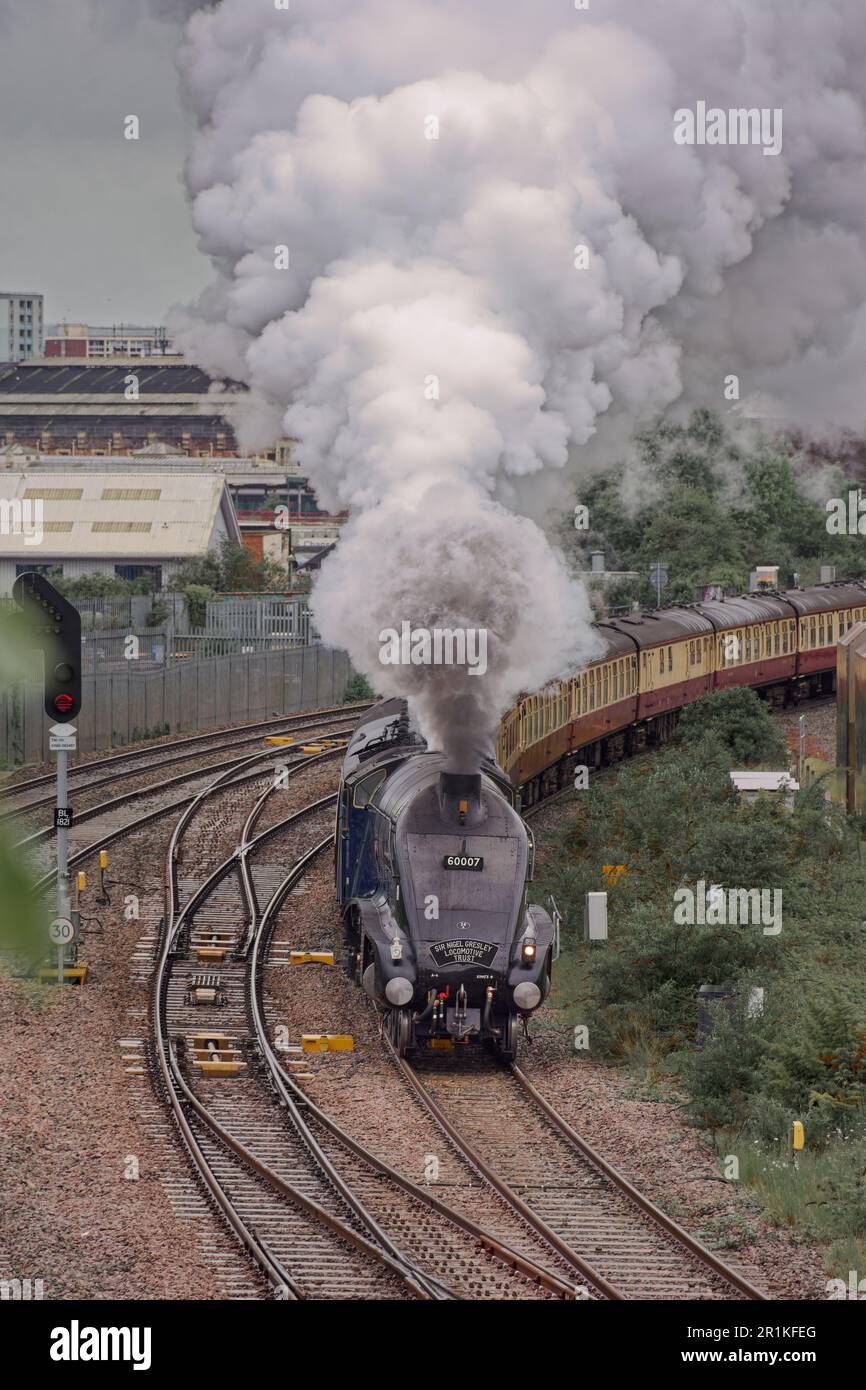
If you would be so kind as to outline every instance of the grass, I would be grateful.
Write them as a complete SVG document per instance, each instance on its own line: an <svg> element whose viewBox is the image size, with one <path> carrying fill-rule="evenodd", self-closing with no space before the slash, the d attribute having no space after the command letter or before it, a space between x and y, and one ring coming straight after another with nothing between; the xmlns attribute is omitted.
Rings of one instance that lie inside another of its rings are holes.
<svg viewBox="0 0 866 1390"><path fill-rule="evenodd" d="M739 1181L753 1191L770 1221L824 1247L828 1273L846 1280L851 1269L859 1271L858 1278L866 1275L866 1240L851 1236L852 1208L866 1206L864 1175L866 1171L866 1144L862 1138L834 1138L814 1153L806 1149L794 1158L783 1150L769 1152L755 1141L745 1143L741 1137L722 1133L716 1137L720 1156L735 1155L739 1160Z"/></svg>

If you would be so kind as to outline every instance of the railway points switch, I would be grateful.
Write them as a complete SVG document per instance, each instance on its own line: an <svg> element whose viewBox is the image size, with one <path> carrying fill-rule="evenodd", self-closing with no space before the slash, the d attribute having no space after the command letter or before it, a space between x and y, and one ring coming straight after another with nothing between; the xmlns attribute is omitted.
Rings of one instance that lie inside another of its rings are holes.
<svg viewBox="0 0 866 1390"><path fill-rule="evenodd" d="M188 1035L186 1039L187 1050L193 1065L205 1075L236 1075L248 1065L242 1058L240 1046L233 1035L213 1030L207 1030Z"/></svg>

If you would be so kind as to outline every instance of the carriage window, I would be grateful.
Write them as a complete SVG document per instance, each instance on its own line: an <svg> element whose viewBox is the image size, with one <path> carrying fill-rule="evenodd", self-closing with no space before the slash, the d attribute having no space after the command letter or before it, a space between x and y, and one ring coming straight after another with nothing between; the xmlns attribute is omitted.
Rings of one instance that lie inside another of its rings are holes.
<svg viewBox="0 0 866 1390"><path fill-rule="evenodd" d="M818 643L819 647L825 647L825 631L823 617L823 615L819 622L818 633Z"/></svg>
<svg viewBox="0 0 866 1390"><path fill-rule="evenodd" d="M756 660L760 657L761 651L761 644L760 629L757 629L755 634L754 651L754 656Z"/></svg>
<svg viewBox="0 0 866 1390"><path fill-rule="evenodd" d="M779 625L775 623L774 628L773 650L777 657L780 653L780 640Z"/></svg>
<svg viewBox="0 0 866 1390"><path fill-rule="evenodd" d="M816 646L816 621L814 618L810 620L810 625L809 644L812 649Z"/></svg>
<svg viewBox="0 0 866 1390"><path fill-rule="evenodd" d="M833 643L833 634L834 622L833 615L829 614L827 617L827 639L828 643Z"/></svg>
<svg viewBox="0 0 866 1390"><path fill-rule="evenodd" d="M664 675L664 649L659 647L659 673Z"/></svg>
<svg viewBox="0 0 866 1390"><path fill-rule="evenodd" d="M670 645L668 648L668 670L670 673L673 669L673 665L672 648Z"/></svg>

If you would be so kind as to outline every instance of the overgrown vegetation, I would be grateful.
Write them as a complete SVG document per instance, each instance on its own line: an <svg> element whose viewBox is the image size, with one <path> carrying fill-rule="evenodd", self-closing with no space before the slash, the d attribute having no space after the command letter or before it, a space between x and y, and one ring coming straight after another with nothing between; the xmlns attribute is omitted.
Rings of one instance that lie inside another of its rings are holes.
<svg viewBox="0 0 866 1390"><path fill-rule="evenodd" d="M630 763L574 800L574 811L550 841L540 878L567 916L557 998L569 1024L588 1024L592 1054L630 1063L647 1081L673 1083L684 1091L689 1117L712 1132L722 1154L740 1156L743 1179L759 1189L770 1212L830 1246L830 1264L852 1258L852 1243L862 1242L859 1269L866 1271L866 889L862 823L825 801L820 783L799 793L790 808L779 797L740 798L727 775L732 765L784 765L776 725L752 691L707 697L684 715L675 749ZM759 922L702 925L676 919L677 890L700 884L781 891L782 917L778 934ZM590 948L579 939L584 893L602 887L609 891L610 941ZM715 1006L713 1032L699 1039L697 991L705 984L726 989L726 1001ZM793 1119L804 1121L809 1155L792 1165L787 1141ZM627 865L627 874L606 882L601 865ZM755 988L763 989L763 1009L756 1006Z"/></svg>
<svg viewBox="0 0 866 1390"><path fill-rule="evenodd" d="M183 592L191 585L208 587L215 592L243 592L284 591L288 585L286 569L265 558L257 560L244 546L235 544L225 536L219 546L205 555L186 561L171 578L167 587L177 592Z"/></svg>
<svg viewBox="0 0 866 1390"><path fill-rule="evenodd" d="M656 589L650 582L650 567L657 562L666 563L670 580L662 592L663 602L691 602L706 584L717 583L727 590L745 591L750 573L758 564L778 564L783 587L789 573L800 573L802 583L817 581L820 564L836 564L841 577L866 577L866 554L861 537L828 535L824 497L816 501L804 495L798 475L799 458L793 445L781 437L736 437L714 412L700 409L685 426L663 422L635 440L636 463L607 471L582 488L575 500L588 508L590 530L576 531L570 517L562 533L567 546L586 566L590 549L603 549L608 570L636 571L638 579L619 582L607 592L612 606L638 601L644 607L657 603ZM828 469L824 477L828 496L847 497L848 484L839 470Z"/></svg>

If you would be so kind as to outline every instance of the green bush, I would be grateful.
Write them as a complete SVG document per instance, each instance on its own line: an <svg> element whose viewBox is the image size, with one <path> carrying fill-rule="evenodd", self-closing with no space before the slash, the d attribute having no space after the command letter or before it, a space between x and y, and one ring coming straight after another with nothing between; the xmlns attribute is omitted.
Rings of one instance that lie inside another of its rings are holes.
<svg viewBox="0 0 866 1390"><path fill-rule="evenodd" d="M368 700L373 700L377 698L376 693L365 676L354 672L346 684L341 703L350 703Z"/></svg>
<svg viewBox="0 0 866 1390"><path fill-rule="evenodd" d="M692 748L709 735L730 759L733 767L761 763L783 770L787 764L787 749L784 737L766 704L748 687L718 691L703 697L684 709L675 734L675 740L681 746Z"/></svg>

